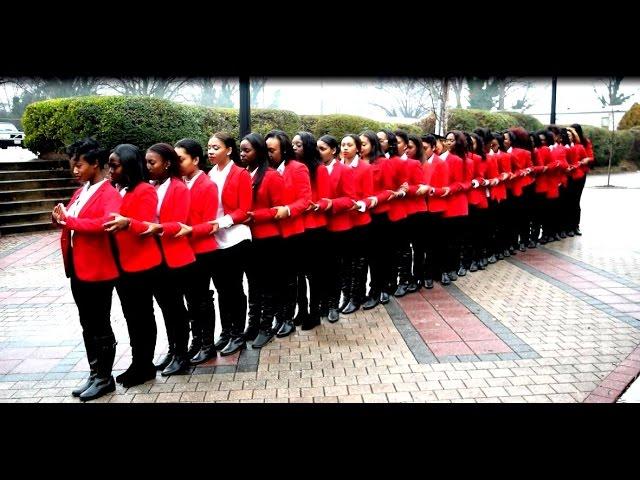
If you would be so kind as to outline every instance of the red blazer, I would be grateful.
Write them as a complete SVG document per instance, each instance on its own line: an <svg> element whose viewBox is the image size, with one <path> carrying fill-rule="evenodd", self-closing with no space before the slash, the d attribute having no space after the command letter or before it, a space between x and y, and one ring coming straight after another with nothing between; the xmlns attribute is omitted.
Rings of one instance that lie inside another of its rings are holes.
<svg viewBox="0 0 640 480"><path fill-rule="evenodd" d="M304 225L303 214L310 204L312 195L309 172L307 167L302 163L295 160L289 160L284 169L283 177L284 181L284 204L289 207L291 215L281 220L280 225L281 231L284 238L304 232Z"/></svg>
<svg viewBox="0 0 640 480"><path fill-rule="evenodd" d="M405 208L409 216L419 212L425 212L428 210L424 194L420 196L416 195L417 190L420 184L424 184L424 173L420 160L408 159L406 160L408 176L409 189L405 198Z"/></svg>
<svg viewBox="0 0 640 480"><path fill-rule="evenodd" d="M470 156L473 162L472 179L479 181L480 186L476 188L471 188L468 192L468 200L469 204L474 205L479 208L488 208L487 193L487 188L482 185L485 179L486 161L483 161L481 156L472 152Z"/></svg>
<svg viewBox="0 0 640 480"><path fill-rule="evenodd" d="M224 212L225 215L230 215L234 224L239 224L245 222L248 218L247 212L251 210L252 206L252 180L248 171L233 163L230 171L223 186L221 198Z"/></svg>
<svg viewBox="0 0 640 480"><path fill-rule="evenodd" d="M555 144L554 148L551 151L551 160L552 158L551 167L552 171L550 176L547 193L547 198L559 198L559 184L566 184L566 169L568 166L566 148L562 145Z"/></svg>
<svg viewBox="0 0 640 480"><path fill-rule="evenodd" d="M123 198L107 180L100 186L83 207L77 217L68 217L61 233L61 246L66 276L70 277L71 259L68 254L71 253L76 276L79 280L90 282L113 280L120 275L112 251L110 240L110 234L104 230L103 224L112 219L111 213L119 213ZM68 210L83 190L79 188L74 194L67 205ZM73 229L73 247L71 247L71 233Z"/></svg>
<svg viewBox="0 0 640 480"><path fill-rule="evenodd" d="M449 153L445 160L448 165L449 175L449 185L451 192L448 198L447 208L444 213L444 217L449 217L464 216L468 215L468 204L466 191L470 186L466 182L463 170L463 159L454 154Z"/></svg>
<svg viewBox="0 0 640 480"><path fill-rule="evenodd" d="M195 261L194 253L189 240L187 237L174 238L180 230L179 222L187 224L190 212L190 200L191 196L188 188L182 180L172 177L167 191L165 195L160 209L159 222L163 227L163 234L159 236L161 246L167 266L171 268L177 268L182 267Z"/></svg>
<svg viewBox="0 0 640 480"><path fill-rule="evenodd" d="M586 140L586 145L583 145L587 157L591 158L591 162L590 160L587 165L584 165L580 167L584 172L586 175L590 170L590 169L589 165L594 163L595 162L595 158L592 144L591 140L587 139Z"/></svg>
<svg viewBox="0 0 640 480"><path fill-rule="evenodd" d="M524 174L526 169L532 167L531 152L526 150L514 147L511 154L512 168L512 172L517 176L508 184L513 196L518 197L522 195L524 187L532 183L532 180L530 176L521 176Z"/></svg>
<svg viewBox="0 0 640 480"><path fill-rule="evenodd" d="M582 166L578 165L578 162L582 160L588 156L584 147L580 144L575 144L571 147L572 155L572 160L571 164L578 167L570 173L572 180L579 180L587 174Z"/></svg>
<svg viewBox="0 0 640 480"><path fill-rule="evenodd" d="M268 168L257 191L254 194L253 205L254 211L253 222L250 223L252 237L256 239L266 238L280 236L280 222L274 218L274 214L273 207L283 205L284 187L284 179L278 172L271 168Z"/></svg>
<svg viewBox="0 0 640 480"><path fill-rule="evenodd" d="M546 193L549 188L549 184L550 176L552 172L549 168L552 161L551 152L546 145L535 150L535 158L534 173L536 174L535 185L535 193ZM547 171L543 171L545 166L547 167Z"/></svg>
<svg viewBox="0 0 640 480"><path fill-rule="evenodd" d="M397 156L388 158L388 164L392 167L382 174L391 175L386 181L391 190L398 190L403 183L409 181L408 168L408 163ZM390 221L395 222L406 218L408 215L404 198L397 198L390 201L389 205L389 209L387 213Z"/></svg>
<svg viewBox="0 0 640 480"><path fill-rule="evenodd" d="M195 181L190 190L190 204L188 224L192 226L193 230L189 238L192 249L197 254L205 253L215 251L218 245L215 236L211 232L213 227L208 222L216 219L218 207L218 189L216 184L210 179L206 173L202 172Z"/></svg>
<svg viewBox="0 0 640 480"><path fill-rule="evenodd" d="M355 190L355 182L353 169L345 165L337 159L329 176L330 180L330 197L332 201L332 206L328 212L327 225L327 230L335 232L349 230L352 226L352 214L350 210L357 197Z"/></svg>
<svg viewBox="0 0 640 480"><path fill-rule="evenodd" d="M321 199L330 197L330 186L329 173L325 165L319 165L316 170L315 178L311 183L311 198L313 203L320 205L320 209L317 211L308 210L303 214L304 226L305 230L322 227L327 225L327 220L325 210L328 204L326 200L322 201Z"/></svg>
<svg viewBox="0 0 640 480"><path fill-rule="evenodd" d="M371 220L369 209L372 203L369 197L374 196L374 191L373 168L369 163L360 159L356 167L350 167L354 174L355 199L363 201L366 205L366 210L362 212L355 210L351 212L352 216L352 224L355 226L361 226L369 224Z"/></svg>
<svg viewBox="0 0 640 480"><path fill-rule="evenodd" d="M498 163L498 155L488 155L487 153L485 163L485 179L491 181L497 179L499 180L500 176L499 168ZM492 186L488 187L491 199L499 203L506 198L506 192L503 185L501 190L497 188L501 186L499 183L497 186Z"/></svg>
<svg viewBox="0 0 640 480"><path fill-rule="evenodd" d="M497 156L496 160L500 179L500 183L492 188L495 190L495 197L493 192L492 197L499 201L507 199L507 185L509 181L509 176L506 180L502 180L503 173L507 173L510 175L512 173L511 164L512 166L511 156L508 152L499 151L496 155Z"/></svg>
<svg viewBox="0 0 640 480"><path fill-rule="evenodd" d="M434 153L431 163L425 161L422 165L424 174L423 179L426 185L433 187L435 191L433 196L428 195L427 202L428 212L442 212L446 210L448 202L446 198L440 197L444 192L444 187L448 187L449 183L449 175L447 163Z"/></svg>
<svg viewBox="0 0 640 480"><path fill-rule="evenodd" d="M378 214L381 213L388 212L390 208L390 200L392 193L389 191L396 190L393 186L393 167L387 158L383 156L377 158L372 164L371 162L374 185L374 195L377 199L377 205L372 209L372 213Z"/></svg>
<svg viewBox="0 0 640 480"><path fill-rule="evenodd" d="M126 272L137 272L147 270L160 265L162 261L162 254L158 243L155 238L148 236L143 237L139 235L148 228L143 222L154 222L158 200L155 188L147 183L141 182L131 191L127 190L124 196L120 210L121 215L130 218L131 223L128 229L115 232L115 238L118 249L118 255L121 268Z"/></svg>

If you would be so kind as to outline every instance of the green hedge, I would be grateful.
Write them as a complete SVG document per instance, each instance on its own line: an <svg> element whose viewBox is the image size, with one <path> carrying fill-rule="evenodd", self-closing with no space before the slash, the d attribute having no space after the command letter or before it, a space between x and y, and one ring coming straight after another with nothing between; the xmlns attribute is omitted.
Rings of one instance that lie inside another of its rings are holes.
<svg viewBox="0 0 640 480"><path fill-rule="evenodd" d="M614 144L612 159L612 165L614 166L619 164L621 160L626 160L633 161L640 164L640 130L636 129L620 130L614 132L613 139ZM593 146L596 166L608 166L612 138L611 133L608 129L586 125L582 127L586 136L591 139Z"/></svg>
<svg viewBox="0 0 640 480"><path fill-rule="evenodd" d="M447 114L446 130L461 130L470 132L479 127L487 127L494 131L500 131L516 126L521 126L528 130L536 130L542 128L542 124L538 120L531 116L524 114L513 112L491 112L483 110L471 109L450 109Z"/></svg>

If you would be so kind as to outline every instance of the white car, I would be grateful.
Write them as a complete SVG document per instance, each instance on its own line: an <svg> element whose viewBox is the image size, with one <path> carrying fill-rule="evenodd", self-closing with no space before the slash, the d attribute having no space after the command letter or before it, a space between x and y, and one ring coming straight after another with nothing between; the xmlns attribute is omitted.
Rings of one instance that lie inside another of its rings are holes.
<svg viewBox="0 0 640 480"><path fill-rule="evenodd" d="M21 146L24 139L24 132L19 131L16 126L11 123L2 122L0 125L0 148L4 149L10 146Z"/></svg>

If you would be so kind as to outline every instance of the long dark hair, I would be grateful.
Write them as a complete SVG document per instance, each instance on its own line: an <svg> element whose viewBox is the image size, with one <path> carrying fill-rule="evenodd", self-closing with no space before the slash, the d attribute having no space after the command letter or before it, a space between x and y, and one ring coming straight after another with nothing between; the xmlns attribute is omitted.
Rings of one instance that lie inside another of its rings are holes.
<svg viewBox="0 0 640 480"><path fill-rule="evenodd" d="M318 166L322 164L319 153L317 149L317 145L315 137L311 133L304 131L295 133L301 138L303 150L303 155L301 161L308 167L311 182L314 180Z"/></svg>
<svg viewBox="0 0 640 480"><path fill-rule="evenodd" d="M256 157L257 171L253 177L252 186L254 201L255 198L269 166L269 158L266 143L262 135L253 132L244 136L241 141L247 140L252 146L256 152Z"/></svg>
<svg viewBox="0 0 640 480"><path fill-rule="evenodd" d="M230 156L231 160L237 165L242 167L242 164L240 160L239 151L237 147L236 141L234 137L225 132L217 132L212 135L212 138L216 138L224 143L225 147L232 149Z"/></svg>
<svg viewBox="0 0 640 480"><path fill-rule="evenodd" d="M147 180L148 176L148 170L145 165L145 161L142 152L137 146L130 144L120 144L115 147L112 152L119 158L122 168L124 182L119 186L128 188L131 192L138 184Z"/></svg>
<svg viewBox="0 0 640 480"><path fill-rule="evenodd" d="M174 144L174 148L180 148L184 149L189 156L194 159L198 157L198 168L203 171L208 172L209 168L208 166L207 157L204 153L203 149L201 145L197 140L189 138L185 138L180 140Z"/></svg>
<svg viewBox="0 0 640 480"><path fill-rule="evenodd" d="M588 139L584 136L583 130L580 124L575 123L570 126L577 132L578 136L581 144L586 147Z"/></svg>
<svg viewBox="0 0 640 480"><path fill-rule="evenodd" d="M470 138L475 139L476 145L476 149L475 147L474 153L478 154L482 159L484 162L486 159L486 154L484 150L484 142L483 137L476 133L470 133Z"/></svg>
<svg viewBox="0 0 640 480"><path fill-rule="evenodd" d="M270 138L275 138L279 141L281 154L282 158L286 165L290 160L295 159L295 153L294 153L291 141L285 131L279 130L270 130L264 138L265 142Z"/></svg>
<svg viewBox="0 0 640 480"><path fill-rule="evenodd" d="M423 157L423 147L421 139L416 135L412 134L409 134L408 137L407 146L409 141L413 142L415 144L416 148L416 158L414 159L420 160L422 163Z"/></svg>
<svg viewBox="0 0 640 480"><path fill-rule="evenodd" d="M168 169L168 173L170 177L181 179L179 162L179 158L173 146L167 143L157 143L148 148L147 151L154 152L161 156L163 160L169 164Z"/></svg>
<svg viewBox="0 0 640 480"><path fill-rule="evenodd" d="M389 157L398 156L398 147L396 135L390 130L386 129L381 130L386 136L388 141L388 149L386 153L388 153Z"/></svg>
<svg viewBox="0 0 640 480"><path fill-rule="evenodd" d="M97 164L102 170L108 161L109 153L106 149L101 148L98 142L93 138L87 137L73 143L66 148L66 152L70 159L71 160L79 160L82 156L86 162L93 165Z"/></svg>
<svg viewBox="0 0 640 480"><path fill-rule="evenodd" d="M365 136L371 145L372 146L370 158L366 159L372 164L377 158L386 156L382 150L380 142L375 132L371 130L366 130L361 132L359 136Z"/></svg>
<svg viewBox="0 0 640 480"><path fill-rule="evenodd" d="M331 136L333 135L324 135L317 140L321 141L328 145L330 149L334 149L335 147L336 152L334 156L334 158L338 158L340 153L340 145L335 137Z"/></svg>

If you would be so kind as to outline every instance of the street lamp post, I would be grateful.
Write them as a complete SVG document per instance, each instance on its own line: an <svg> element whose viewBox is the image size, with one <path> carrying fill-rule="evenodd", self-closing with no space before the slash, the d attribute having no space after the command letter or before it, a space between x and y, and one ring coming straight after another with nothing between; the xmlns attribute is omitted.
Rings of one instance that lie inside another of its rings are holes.
<svg viewBox="0 0 640 480"><path fill-rule="evenodd" d="M250 81L249 77L240 77L239 81L240 83L240 93L239 116L239 127L240 139L251 132L250 109Z"/></svg>
<svg viewBox="0 0 640 480"><path fill-rule="evenodd" d="M612 162L612 158L615 140L614 135L615 123L613 105L611 105L611 138L609 155L608 170L608 174L607 187L610 187L610 178Z"/></svg>
<svg viewBox="0 0 640 480"><path fill-rule="evenodd" d="M557 77L552 77L552 93L551 108L551 112L550 125L554 125L556 121L556 107L557 85Z"/></svg>

